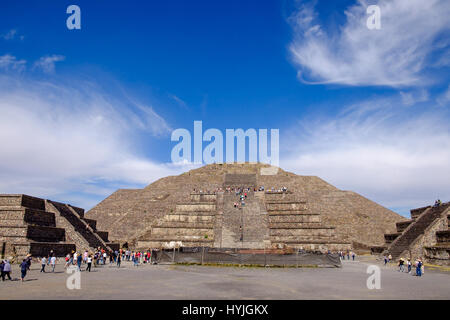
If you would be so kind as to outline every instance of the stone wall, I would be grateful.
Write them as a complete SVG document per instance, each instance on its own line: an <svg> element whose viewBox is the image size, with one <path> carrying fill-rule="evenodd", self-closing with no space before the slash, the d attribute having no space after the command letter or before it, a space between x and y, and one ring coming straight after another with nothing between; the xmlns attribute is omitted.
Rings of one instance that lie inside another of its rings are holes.
<svg viewBox="0 0 450 320"><path fill-rule="evenodd" d="M228 173L230 174L225 174L224 179L224 186L249 187L256 187L257 183L256 182L257 179L255 174L246 174Z"/></svg>

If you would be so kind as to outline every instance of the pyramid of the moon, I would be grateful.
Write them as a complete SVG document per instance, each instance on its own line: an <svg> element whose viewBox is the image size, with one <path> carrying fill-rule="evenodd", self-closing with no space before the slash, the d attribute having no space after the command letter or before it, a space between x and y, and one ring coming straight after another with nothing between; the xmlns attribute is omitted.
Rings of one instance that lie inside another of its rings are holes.
<svg viewBox="0 0 450 320"><path fill-rule="evenodd" d="M354 192L340 190L315 176L301 176L262 164L212 164L179 175L162 178L142 189L119 189L88 212L85 216L98 221L98 227L109 231L110 239L122 242L130 242L142 247L162 247L171 242L181 243L185 246L237 247L254 248L272 247L283 245L308 249L344 249L356 246L372 246L384 244L384 234L395 232L395 223L407 220L386 208ZM227 190L241 187L252 189L242 205L237 208L233 204L240 202L239 196ZM264 187L264 191L259 191L260 187Z"/></svg>

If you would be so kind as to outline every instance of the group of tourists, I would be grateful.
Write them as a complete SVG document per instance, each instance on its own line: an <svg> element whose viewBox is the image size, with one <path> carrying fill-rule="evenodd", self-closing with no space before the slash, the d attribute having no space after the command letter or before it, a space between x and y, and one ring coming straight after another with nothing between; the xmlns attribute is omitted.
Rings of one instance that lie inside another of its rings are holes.
<svg viewBox="0 0 450 320"><path fill-rule="evenodd" d="M133 251L121 249L113 251L107 251L103 248L99 248L93 253L86 250L83 254L73 251L64 258L66 262L65 267L66 268L72 265L76 265L81 272L81 265L86 265L85 271L91 272L92 263L95 267L108 264L111 265L115 264L119 268L120 268L122 261L131 261L135 267L142 263L151 263L153 258L153 263L156 264L156 259L157 255L155 250L139 251Z"/></svg>
<svg viewBox="0 0 450 320"><path fill-rule="evenodd" d="M122 249L113 251L107 251L99 247L95 252L90 252L86 250L83 252L73 251L65 256L64 270L75 265L79 272L83 270L91 273L92 264L95 267L108 264L110 265L115 264L119 269L122 261L132 261L134 266L138 266L141 264L157 264L157 250L152 249L145 251L134 251ZM46 267L50 266L51 270L50 271L54 273L57 262L56 256L52 250L48 255L37 259L41 266L40 273L47 273ZM1 281L12 280L11 275L12 270L10 261L6 259L4 260L0 260ZM28 271L30 270L32 259L30 253L22 262L20 265L21 275L21 280L24 281Z"/></svg>
<svg viewBox="0 0 450 320"><path fill-rule="evenodd" d="M235 194L235 195L239 197L239 202L234 202L234 208L240 208L244 206L245 206L245 200L246 200L248 196L248 192L250 192L250 189L248 188L239 188L234 190Z"/></svg>
<svg viewBox="0 0 450 320"><path fill-rule="evenodd" d="M288 188L286 187L283 187L279 188L271 188L266 192L277 193L284 193L288 191ZM261 190L264 191L264 190L265 189Z"/></svg>
<svg viewBox="0 0 450 320"><path fill-rule="evenodd" d="M48 265L50 265L53 273L55 270L56 260L56 256L55 256L52 251L47 257L43 257L41 260L41 268L40 272L46 273L45 268Z"/></svg>
<svg viewBox="0 0 450 320"><path fill-rule="evenodd" d="M416 259L414 263L414 271L416 272L413 272L413 265L410 258L406 260L402 258L400 258L398 262L398 271L401 272L405 272L414 276L417 276L421 277L424 273L424 265L421 258ZM405 266L406 264L406 268L405 270Z"/></svg>
<svg viewBox="0 0 450 320"><path fill-rule="evenodd" d="M12 270L10 261L7 259L0 261L0 265L1 277L2 281L5 281L7 276L8 280L12 280L11 275ZM21 277L21 281L24 282L28 271L30 270L32 258L30 254L28 254L25 259L23 259L21 265L20 263Z"/></svg>
<svg viewBox="0 0 450 320"><path fill-rule="evenodd" d="M432 207L436 207L434 208L441 206L442 204L441 200L439 198L437 201L436 199L434 206Z"/></svg>
<svg viewBox="0 0 450 320"><path fill-rule="evenodd" d="M400 258L397 265L398 267L398 271L400 272L404 272L412 275L421 277L424 273L424 266L423 262L421 258L417 258L413 264L410 258L409 258L405 260L404 258ZM384 255L383 260L384 258L384 264L385 266L392 261L392 255L390 254L388 255Z"/></svg>
<svg viewBox="0 0 450 320"><path fill-rule="evenodd" d="M347 256L347 260L353 259L351 260L355 261L356 253L352 251L348 251L348 249L346 252L342 251L339 251L338 253L341 260L345 260L346 255Z"/></svg>
<svg viewBox="0 0 450 320"><path fill-rule="evenodd" d="M192 193L207 194L216 194L223 191L223 189L221 188L217 188L213 190L204 190L200 189L198 190L195 188L194 187Z"/></svg>
<svg viewBox="0 0 450 320"><path fill-rule="evenodd" d="M240 187L233 187L229 186L225 188L220 187L213 190L205 190L193 188L192 193L207 194L216 194L221 192L230 193L236 192L244 188ZM287 192L289 188L283 186L283 187L279 188L275 188L273 187L267 190L269 192ZM252 190L255 192L260 191L258 192L265 191L265 186L261 186L257 188L255 187L251 187L246 188L248 191Z"/></svg>

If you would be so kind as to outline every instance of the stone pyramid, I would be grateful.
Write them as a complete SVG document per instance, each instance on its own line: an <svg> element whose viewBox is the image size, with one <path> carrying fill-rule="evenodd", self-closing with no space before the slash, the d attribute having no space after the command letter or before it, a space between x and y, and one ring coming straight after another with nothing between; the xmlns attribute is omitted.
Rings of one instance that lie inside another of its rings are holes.
<svg viewBox="0 0 450 320"><path fill-rule="evenodd" d="M301 176L262 164L243 163L245 164L212 164L179 175L162 178L142 189L119 189L86 213L86 217L97 220L98 227L109 232L110 239L114 241L140 243L144 246L162 244L172 241L184 241L184 246L196 244L225 247L236 245L244 246L241 241L247 241L245 245L252 248L284 244L299 247L309 247L315 243L322 248L366 248L384 244L384 233L391 233L395 231L395 223L407 220L390 210L352 191L342 191L315 176ZM242 213L235 213L231 209L236 199L234 195L215 191L224 190L227 186L248 187L252 185L257 189L264 185L264 192L252 192ZM287 187L287 192L277 192L283 187Z"/></svg>

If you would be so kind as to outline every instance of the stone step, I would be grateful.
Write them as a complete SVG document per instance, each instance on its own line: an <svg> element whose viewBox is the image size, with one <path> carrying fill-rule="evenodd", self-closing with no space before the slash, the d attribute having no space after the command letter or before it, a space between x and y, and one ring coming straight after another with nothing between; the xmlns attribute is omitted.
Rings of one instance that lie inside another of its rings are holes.
<svg viewBox="0 0 450 320"><path fill-rule="evenodd" d="M181 241L200 242L214 242L214 238L212 237L205 238L202 236L186 236L184 235L172 236L154 235L156 236L152 236L147 240L141 240L144 241L161 241L165 242L176 241Z"/></svg>
<svg viewBox="0 0 450 320"><path fill-rule="evenodd" d="M319 223L313 222L315 223L269 223L269 229L273 230L280 229L334 229L334 227L325 227Z"/></svg>
<svg viewBox="0 0 450 320"><path fill-rule="evenodd" d="M269 224L286 223L320 223L321 221L320 215L269 215Z"/></svg>
<svg viewBox="0 0 450 320"><path fill-rule="evenodd" d="M194 222L179 222L169 221L165 221L153 227L154 228L172 228L191 229L213 229L214 227L214 223Z"/></svg>

